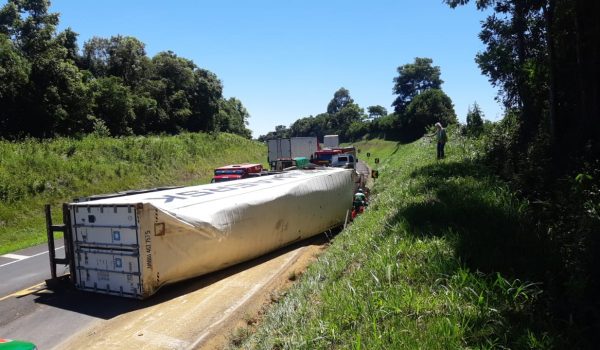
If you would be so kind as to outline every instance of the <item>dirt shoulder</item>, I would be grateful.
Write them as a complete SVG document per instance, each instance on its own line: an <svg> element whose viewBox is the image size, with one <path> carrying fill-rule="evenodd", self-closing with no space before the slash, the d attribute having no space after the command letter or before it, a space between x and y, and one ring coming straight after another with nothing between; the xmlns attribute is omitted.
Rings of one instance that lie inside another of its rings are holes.
<svg viewBox="0 0 600 350"><path fill-rule="evenodd" d="M99 319L86 329L81 331L57 346L56 349L72 349L76 348L95 349L117 348L122 349L223 349L236 340L238 334L249 331L260 321L265 310L283 294L327 246L328 240L325 235L320 235L281 250L222 271L161 289L157 297L146 301L140 301L139 308L108 319Z"/></svg>
<svg viewBox="0 0 600 350"><path fill-rule="evenodd" d="M295 261L284 269L276 276L262 290L249 300L230 318L214 331L214 335L204 343L199 345L196 349L208 349L212 350L223 349L242 340L246 334L253 332L255 328L261 321L263 316L270 306L278 301L293 284L305 271L308 267L326 248L327 244L323 242L304 247Z"/></svg>

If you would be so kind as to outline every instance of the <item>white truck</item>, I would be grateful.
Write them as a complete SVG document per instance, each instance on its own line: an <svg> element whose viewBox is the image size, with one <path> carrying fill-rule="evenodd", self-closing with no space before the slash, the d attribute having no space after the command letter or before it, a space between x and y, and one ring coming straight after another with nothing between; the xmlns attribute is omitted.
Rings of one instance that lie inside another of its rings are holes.
<svg viewBox="0 0 600 350"><path fill-rule="evenodd" d="M335 167L340 167L344 168L355 169L355 165L357 160L353 154L349 153L342 153L344 154L339 154L333 155L331 161L330 166Z"/></svg>
<svg viewBox="0 0 600 350"><path fill-rule="evenodd" d="M268 161L271 165L279 159L293 159L299 157L303 157L310 159L318 149L318 141L316 137L291 137L293 138L273 139L267 141L268 147Z"/></svg>
<svg viewBox="0 0 600 350"><path fill-rule="evenodd" d="M337 135L325 135L324 138L324 147L327 148L335 148L339 147L339 136Z"/></svg>

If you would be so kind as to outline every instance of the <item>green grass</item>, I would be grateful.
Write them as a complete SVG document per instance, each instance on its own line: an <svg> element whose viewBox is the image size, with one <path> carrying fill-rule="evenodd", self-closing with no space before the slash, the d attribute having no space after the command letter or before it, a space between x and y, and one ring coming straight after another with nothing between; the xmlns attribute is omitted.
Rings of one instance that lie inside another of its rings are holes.
<svg viewBox="0 0 600 350"><path fill-rule="evenodd" d="M487 349L498 348L539 349L556 346L558 341L536 311L543 291L540 285L529 281L543 261L535 261L541 254L532 243L521 238L522 222L527 205L517 200L507 189L476 162L476 143L451 135L451 142L447 146L447 160L435 161L435 144L423 139L405 146L379 140L357 144L365 161L367 151L372 152L368 160L372 167L375 156L381 159L378 168L380 177L376 180L369 209L334 239L331 246L307 271L287 294L269 309L258 329L241 344L239 336L231 348L268 349L446 349L469 348Z"/></svg>
<svg viewBox="0 0 600 350"><path fill-rule="evenodd" d="M264 162L266 151L265 145L228 134L195 134L189 133L176 136L108 138L88 137L78 140L64 138L45 141L29 140L22 142L0 141L0 254L46 242L45 221L43 214L43 204L48 203L55 205L53 215L55 223L60 222L59 204L77 197L125 190L177 185L189 185L209 182L215 167L238 162Z"/></svg>

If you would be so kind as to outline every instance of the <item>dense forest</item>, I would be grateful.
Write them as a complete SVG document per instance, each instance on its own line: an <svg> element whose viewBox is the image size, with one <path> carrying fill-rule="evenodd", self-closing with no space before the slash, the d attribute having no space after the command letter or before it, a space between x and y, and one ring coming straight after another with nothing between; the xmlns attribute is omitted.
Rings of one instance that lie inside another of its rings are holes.
<svg viewBox="0 0 600 350"><path fill-rule="evenodd" d="M251 133L247 126L249 114L237 98L223 99L221 82L215 74L170 51L157 53L154 57L147 57L144 43L133 37L117 35L110 38L94 37L84 43L81 51L77 43L77 33L70 28L58 33L59 14L49 12L49 0L9 0L0 10L0 137L7 139L20 139L24 137L47 138L57 136L78 136L91 133L117 136L167 133L174 134L184 131L201 132L223 131L238 134L250 139Z"/></svg>
<svg viewBox="0 0 600 350"><path fill-rule="evenodd" d="M531 251L527 261L519 267L516 263L513 273L543 282L547 304L539 307L563 322L559 326L577 341L574 347L593 348L597 343L600 327L600 150L600 2L583 0L476 0L476 8L492 12L484 22L479 36L486 48L475 57L480 69L499 90L498 98L507 110L505 116L486 136L485 154L482 161L510 183L514 191L530 202L529 239L536 243L537 253ZM468 4L469 0L445 0L450 7Z"/></svg>

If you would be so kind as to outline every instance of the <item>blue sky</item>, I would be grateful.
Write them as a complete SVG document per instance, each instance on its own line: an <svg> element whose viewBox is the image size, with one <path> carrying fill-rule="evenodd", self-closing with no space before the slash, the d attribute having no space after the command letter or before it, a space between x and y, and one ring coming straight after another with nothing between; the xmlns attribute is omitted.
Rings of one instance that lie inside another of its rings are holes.
<svg viewBox="0 0 600 350"><path fill-rule="evenodd" d="M335 91L341 87L348 89L355 102L364 108L373 105L381 105L391 111L393 79L398 66L413 62L415 57L429 57L441 68L444 90L453 101L459 120L464 121L468 107L476 100L489 120L501 119L502 108L494 99L496 92L474 62L475 54L484 48L477 36L484 13L476 11L473 5L452 10L440 0L373 0L369 1L337 0L246 0L195 1L115 0L89 1L53 0L50 11L60 13L60 29L70 27L79 34L79 47L92 36L108 37L119 34L133 36L145 43L149 57L161 51L170 50L217 74L224 86L224 96L239 98L251 114L249 126L255 137L274 129L275 125L289 125L299 118L324 112Z"/></svg>

